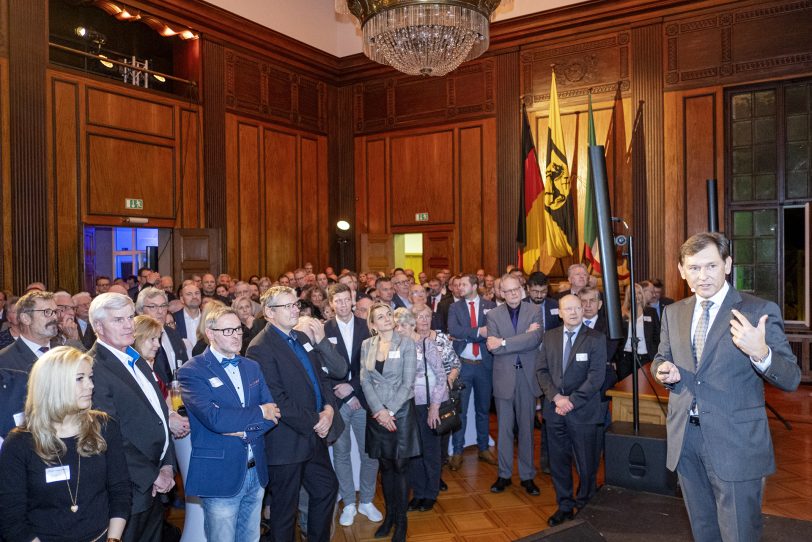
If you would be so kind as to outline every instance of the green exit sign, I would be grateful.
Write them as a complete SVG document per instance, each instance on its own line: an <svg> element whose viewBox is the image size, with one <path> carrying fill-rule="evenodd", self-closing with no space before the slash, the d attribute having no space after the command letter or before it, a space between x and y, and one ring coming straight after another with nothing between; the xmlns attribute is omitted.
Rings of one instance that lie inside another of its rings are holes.
<svg viewBox="0 0 812 542"><path fill-rule="evenodd" d="M429 221L429 214L424 212L425 213L416 213L415 218L416 221L421 222L425 222Z"/></svg>
<svg viewBox="0 0 812 542"><path fill-rule="evenodd" d="M144 204L142 199L138 199L126 198L125 201L125 209L130 210L144 210Z"/></svg>

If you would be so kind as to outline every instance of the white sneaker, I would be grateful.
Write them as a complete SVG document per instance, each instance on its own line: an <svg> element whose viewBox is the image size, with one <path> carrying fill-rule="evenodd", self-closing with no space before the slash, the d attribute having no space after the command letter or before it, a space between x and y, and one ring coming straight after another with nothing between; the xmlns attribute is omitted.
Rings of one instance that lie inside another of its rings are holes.
<svg viewBox="0 0 812 542"><path fill-rule="evenodd" d="M352 525L354 521L354 517L356 516L357 512L355 504L349 504L343 508L339 521L340 525L347 527Z"/></svg>
<svg viewBox="0 0 812 542"><path fill-rule="evenodd" d="M383 517L380 511L375 507L373 503L369 502L370 503L361 503L358 507L358 511L365 516L372 522L376 523L382 521Z"/></svg>

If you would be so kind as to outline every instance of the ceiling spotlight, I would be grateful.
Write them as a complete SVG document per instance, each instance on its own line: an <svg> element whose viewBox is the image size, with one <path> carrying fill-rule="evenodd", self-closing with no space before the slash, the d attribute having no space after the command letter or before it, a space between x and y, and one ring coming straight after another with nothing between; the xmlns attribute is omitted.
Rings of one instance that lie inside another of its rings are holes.
<svg viewBox="0 0 812 542"><path fill-rule="evenodd" d="M341 231L348 231L351 227L349 222L345 220L339 220L336 225L337 229Z"/></svg>
<svg viewBox="0 0 812 542"><path fill-rule="evenodd" d="M74 33L79 37L84 38L87 34L88 31L86 27L81 26L77 26L74 30Z"/></svg>

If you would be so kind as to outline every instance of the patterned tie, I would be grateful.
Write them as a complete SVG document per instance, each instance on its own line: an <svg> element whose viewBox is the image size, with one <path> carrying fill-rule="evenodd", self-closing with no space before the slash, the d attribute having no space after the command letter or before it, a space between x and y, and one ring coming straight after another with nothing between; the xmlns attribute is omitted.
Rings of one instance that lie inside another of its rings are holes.
<svg viewBox="0 0 812 542"><path fill-rule="evenodd" d="M470 324L472 328L478 327L477 322L477 318L474 301L469 301L470 311ZM480 347L478 343L472 343L472 351L474 356L478 356L480 353Z"/></svg>
<svg viewBox="0 0 812 542"><path fill-rule="evenodd" d="M702 308L702 313L696 327L694 335L694 349L696 362L697 368L701 359L704 348L706 336L709 325L709 312L710 308L713 304L713 302L709 300L703 300L700 304Z"/></svg>
<svg viewBox="0 0 812 542"><path fill-rule="evenodd" d="M575 333L574 331L565 330L566 340L564 348L562 368L562 375L566 371L571 353L572 347L572 338Z"/></svg>

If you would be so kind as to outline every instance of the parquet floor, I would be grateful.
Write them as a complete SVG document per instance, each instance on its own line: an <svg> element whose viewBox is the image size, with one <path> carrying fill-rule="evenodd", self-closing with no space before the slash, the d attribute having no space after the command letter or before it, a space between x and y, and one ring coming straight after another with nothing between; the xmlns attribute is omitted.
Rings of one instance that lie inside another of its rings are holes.
<svg viewBox="0 0 812 542"><path fill-rule="evenodd" d="M429 512L409 512L409 540L417 542L493 542L513 540L547 528L546 520L556 509L554 493L549 475L539 473L535 480L542 493L536 497L528 496L518 483L518 476L514 474L513 485L501 494L491 494L490 487L497 477L496 467L478 461L474 448L466 450L462 469L456 472L443 468L443 477L449 487L448 492L442 492L434 509ZM812 386L803 386L791 395L771 388L767 388L767 401L791 422L793 429L789 431L769 413L778 469L776 473L768 479L763 507L764 513L812 521ZM334 542L364 542L376 540L372 537L376 526L359 514L351 527L336 527ZM375 503L383 510L382 497L379 492ZM492 434L496 434L495 416L491 416ZM603 466L598 475L599 485L603 480ZM536 450L538 454L538 432L536 432ZM173 514L173 520L182 519Z"/></svg>

